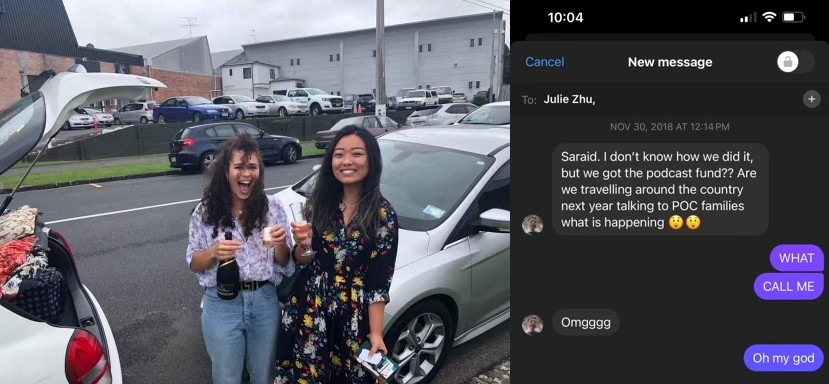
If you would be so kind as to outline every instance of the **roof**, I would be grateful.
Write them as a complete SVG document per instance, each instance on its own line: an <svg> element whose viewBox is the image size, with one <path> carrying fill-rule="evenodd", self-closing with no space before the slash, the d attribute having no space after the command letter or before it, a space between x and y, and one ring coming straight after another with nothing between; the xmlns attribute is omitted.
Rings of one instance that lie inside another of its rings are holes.
<svg viewBox="0 0 829 384"><path fill-rule="evenodd" d="M186 45L190 43L206 37L207 36L198 36L189 38L174 40L138 45L111 49L109 50L140 55L148 59L152 59L181 46Z"/></svg>
<svg viewBox="0 0 829 384"><path fill-rule="evenodd" d="M405 128L382 135L379 139L417 143L447 148L486 155L497 149L510 144L510 129L489 127L485 128L464 128L438 127L436 128Z"/></svg>
<svg viewBox="0 0 829 384"><path fill-rule="evenodd" d="M477 14L451 17L393 25L386 25L384 29L386 31L414 26L422 26L428 24L443 24L449 22L454 22L471 19L485 18L493 19L493 13L489 12ZM345 34L370 32L375 33L376 28L366 28L366 29L338 32L326 34L300 37L288 39L260 42L242 45L243 48L278 43L298 41L306 39L314 39L324 37L339 36ZM503 19L503 12L495 12L495 18L499 20Z"/></svg>
<svg viewBox="0 0 829 384"><path fill-rule="evenodd" d="M262 62L257 60L250 60L244 51L236 56L219 66L222 67L226 67L240 65L244 65L257 64L271 67L278 68L279 66Z"/></svg>
<svg viewBox="0 0 829 384"><path fill-rule="evenodd" d="M211 60L216 69L220 68L224 64L239 54L243 52L243 49L232 50L215 52L211 52Z"/></svg>

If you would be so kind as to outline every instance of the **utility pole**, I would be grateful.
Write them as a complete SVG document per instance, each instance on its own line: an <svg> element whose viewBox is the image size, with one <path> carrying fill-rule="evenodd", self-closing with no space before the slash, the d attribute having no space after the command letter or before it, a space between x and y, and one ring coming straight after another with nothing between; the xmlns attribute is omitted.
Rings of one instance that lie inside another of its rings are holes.
<svg viewBox="0 0 829 384"><path fill-rule="evenodd" d="M193 21L197 21L197 17L178 17L183 19L187 19L187 24L180 26L183 27L188 27L189 31L188 37L192 37L192 28L193 26L197 26L200 24L193 24Z"/></svg>
<svg viewBox="0 0 829 384"><path fill-rule="evenodd" d="M384 66L384 49L385 45L384 36L384 0L377 0L376 19L376 45L377 53L376 62L377 84L376 89L377 89L375 114L378 116L386 116L386 88Z"/></svg>

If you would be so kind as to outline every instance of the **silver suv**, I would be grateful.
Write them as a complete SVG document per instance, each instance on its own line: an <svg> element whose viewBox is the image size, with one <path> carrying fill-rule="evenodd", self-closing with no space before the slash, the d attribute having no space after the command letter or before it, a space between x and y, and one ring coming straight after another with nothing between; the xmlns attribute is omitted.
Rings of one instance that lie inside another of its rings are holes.
<svg viewBox="0 0 829 384"><path fill-rule="evenodd" d="M155 101L148 101L144 102L133 102L124 106L113 114L115 124L136 123L146 124L153 120L153 112L152 112L156 105Z"/></svg>

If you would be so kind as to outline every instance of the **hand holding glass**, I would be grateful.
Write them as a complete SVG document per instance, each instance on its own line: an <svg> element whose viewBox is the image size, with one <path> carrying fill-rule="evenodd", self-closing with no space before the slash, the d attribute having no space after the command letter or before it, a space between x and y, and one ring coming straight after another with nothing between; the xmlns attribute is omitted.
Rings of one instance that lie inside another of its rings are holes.
<svg viewBox="0 0 829 384"><path fill-rule="evenodd" d="M296 229L293 230L294 238L301 247L303 242L311 233L312 227L305 217L304 210L304 202L298 202L290 204L291 212L294 220L294 224L298 227L303 227L302 233L306 236L301 241L296 239L296 235L300 232ZM316 251L308 247L302 255L303 256L312 256L316 254Z"/></svg>

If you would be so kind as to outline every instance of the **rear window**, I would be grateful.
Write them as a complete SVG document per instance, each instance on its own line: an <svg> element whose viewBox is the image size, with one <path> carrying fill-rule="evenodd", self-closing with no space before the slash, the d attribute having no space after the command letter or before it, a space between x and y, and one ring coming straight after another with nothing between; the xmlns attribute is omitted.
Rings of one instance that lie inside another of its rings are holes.
<svg viewBox="0 0 829 384"><path fill-rule="evenodd" d="M193 129L189 128L184 128L186 129L181 130L176 134L175 139L176 140L180 140L192 136Z"/></svg>
<svg viewBox="0 0 829 384"><path fill-rule="evenodd" d="M427 116L435 113L441 108L428 108L430 109L426 109L414 112L411 116L415 117L418 116Z"/></svg>

